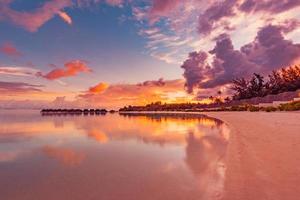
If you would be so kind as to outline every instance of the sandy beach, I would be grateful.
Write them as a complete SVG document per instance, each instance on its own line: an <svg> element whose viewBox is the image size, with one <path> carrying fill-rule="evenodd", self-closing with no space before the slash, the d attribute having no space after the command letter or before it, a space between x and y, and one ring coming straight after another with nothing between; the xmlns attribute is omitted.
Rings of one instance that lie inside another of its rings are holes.
<svg viewBox="0 0 300 200"><path fill-rule="evenodd" d="M226 170L224 188L224 195L222 199L231 200L287 200L294 200L299 199L300 187L300 112L280 112L270 113L260 112L256 113L246 112L219 112L215 113L211 113L204 113L209 116L217 118L222 120L229 125L231 132L229 143L226 155Z"/></svg>

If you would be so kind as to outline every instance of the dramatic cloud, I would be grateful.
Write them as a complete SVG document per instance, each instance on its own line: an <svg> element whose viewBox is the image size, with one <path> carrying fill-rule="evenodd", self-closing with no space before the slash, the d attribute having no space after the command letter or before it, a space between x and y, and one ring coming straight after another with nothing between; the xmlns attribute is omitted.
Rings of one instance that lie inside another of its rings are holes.
<svg viewBox="0 0 300 200"><path fill-rule="evenodd" d="M185 70L184 71L183 77L184 76L186 80L185 87L186 87L188 92L191 93L193 92L193 88L199 84L199 83L204 81L208 79L210 77L209 74L211 74L212 69L211 68L207 62L208 55L204 52L193 52L189 54L189 58L185 61L181 67Z"/></svg>
<svg viewBox="0 0 300 200"><path fill-rule="evenodd" d="M0 52L6 55L15 57L20 56L23 54L17 49L13 43L10 42L7 42L3 43L0 47Z"/></svg>
<svg viewBox="0 0 300 200"><path fill-rule="evenodd" d="M249 42L254 38L260 27L270 24L278 25L287 20L293 20L295 25L297 24L296 19L300 19L299 13L297 9L299 5L299 0L287 0L283 1L271 0L212 0L204 1L194 0L168 1L150 0L146 7L134 7L133 12L135 19L139 22L141 29L140 34L148 40L146 47L150 55L157 59L173 64L177 64L181 63L189 52L197 51L200 49L207 52L212 48L214 39L221 34L225 33L229 35L235 45L239 47ZM294 34L287 36L295 38L298 37Z"/></svg>
<svg viewBox="0 0 300 200"><path fill-rule="evenodd" d="M63 9L72 5L72 1L70 0L54 0L45 2L42 6L38 8L33 11L29 11L25 12L17 11L11 8L10 5L12 2L12 0L2 0L4 1L0 1L0 20L10 21L12 23L21 27L22 27L28 31L33 32L37 31L42 25L51 19L56 15L58 14L66 21L70 21L70 17L69 19L66 18L68 18L66 13L62 14L62 9Z"/></svg>
<svg viewBox="0 0 300 200"><path fill-rule="evenodd" d="M59 78L75 76L79 73L85 72L89 72L93 71L86 65L86 62L78 60L75 60L65 63L64 67L66 68L62 69L55 69L46 74L39 73L38 75L47 79L52 80L59 79Z"/></svg>
<svg viewBox="0 0 300 200"><path fill-rule="evenodd" d="M204 52L194 52L190 54L188 59L183 63L182 67L184 70L184 76L186 79L187 92L192 92L195 87L206 88L212 88L230 83L234 78L245 77L249 77L253 72L265 74L282 67L292 65L296 60L300 58L300 44L295 44L291 41L284 38L283 32L288 29L287 24L280 26L267 25L258 32L254 41L241 47L241 50L235 50L229 35L223 34L216 38L216 44L214 48L210 53L213 58L212 64L208 64L208 54Z"/></svg>
<svg viewBox="0 0 300 200"><path fill-rule="evenodd" d="M241 48L242 53L246 55L248 60L260 66L262 72L268 72L271 70L290 65L296 60L300 57L300 44L295 44L291 41L285 39L282 33L283 30L286 30L286 27L268 25L259 31L255 41L252 43L248 44Z"/></svg>
<svg viewBox="0 0 300 200"><path fill-rule="evenodd" d="M0 92L3 94L1 95L6 94L22 93L35 92L41 92L41 89L39 88L44 87L40 85L36 85L20 82L6 82L0 81Z"/></svg>
<svg viewBox="0 0 300 200"><path fill-rule="evenodd" d="M0 21L8 21L31 32L35 32L44 24L55 16L62 18L67 24L73 24L72 18L65 11L80 7L90 7L96 4L108 4L112 6L132 6L132 16L125 16L126 20L135 19L136 24L139 28L139 34L146 39L146 52L153 57L171 64L182 64L183 74L186 81L166 81L162 79L142 82L137 84L111 84L101 83L89 88L78 97L78 101L83 105L112 105L135 104L139 105L155 101L177 102L183 99L189 99L191 95L184 98L185 93L184 86L189 94L196 88L199 96L205 96L199 93L225 87L234 77L248 77L254 72L265 74L274 69L293 64L299 59L299 27L300 17L298 9L300 4L299 0L210 0L206 1L198 0L151 0L147 1L121 0L58 0L46 1L33 10L14 10L13 0L0 0ZM92 71L85 62L76 60L67 63L62 67L54 66L48 74L31 68L6 66L0 67L0 74L24 76L41 77L50 80L56 80L65 77L69 77ZM0 53L11 56L17 56L22 54L10 43L0 46ZM62 103L66 103L66 99L57 99Z"/></svg>

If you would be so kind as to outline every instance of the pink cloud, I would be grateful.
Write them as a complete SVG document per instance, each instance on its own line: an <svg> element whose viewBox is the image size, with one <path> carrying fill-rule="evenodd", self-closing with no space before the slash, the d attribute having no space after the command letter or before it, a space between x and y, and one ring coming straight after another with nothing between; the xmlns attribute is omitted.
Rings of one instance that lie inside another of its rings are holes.
<svg viewBox="0 0 300 200"><path fill-rule="evenodd" d="M101 82L95 86L89 88L89 92L93 94L99 94L105 91L105 90L110 86L106 83Z"/></svg>
<svg viewBox="0 0 300 200"><path fill-rule="evenodd" d="M157 21L161 17L169 16L167 15L172 12L180 3L180 2L184 2L181 0L163 0L165 1L159 0L153 0L152 2L152 6L149 12L150 22L153 23Z"/></svg>
<svg viewBox="0 0 300 200"><path fill-rule="evenodd" d="M54 80L65 77L69 77L78 75L79 73L83 73L92 72L92 71L87 65L85 61L77 60L73 60L68 62L64 63L64 68L59 68L58 69L56 65L51 65L51 67L55 67L55 69L54 69L49 72L45 74L42 72L36 69L28 67L18 67L6 66L0 67L0 74L10 75L17 76L24 76L41 77L45 78L49 80Z"/></svg>
<svg viewBox="0 0 300 200"><path fill-rule="evenodd" d="M70 61L64 64L64 68L62 69L55 69L51 71L46 74L39 73L38 76L40 76L50 80L53 80L65 77L68 77L75 76L79 73L84 72L86 72L84 73L93 71L88 67L84 61L76 60L72 60L74 61Z"/></svg>
<svg viewBox="0 0 300 200"><path fill-rule="evenodd" d="M14 24L18 26L22 27L28 31L32 32L36 32L40 27L55 16L55 15L60 14L61 10L72 5L72 0L56 0L48 1L45 3L40 7L33 11L23 12L14 10L10 7L10 3L13 1L11 0L0 1L0 20L4 20L9 21ZM67 18L65 13L64 17L60 16L66 21ZM70 21L70 19L67 20Z"/></svg>
<svg viewBox="0 0 300 200"><path fill-rule="evenodd" d="M40 85L36 85L20 82L6 82L0 81L0 90L1 94L10 94L23 93L38 92L42 92L41 87L44 87Z"/></svg>
<svg viewBox="0 0 300 200"><path fill-rule="evenodd" d="M35 32L42 26L47 22L57 15L64 21L68 24L72 25L72 17L62 10L68 7L76 7L91 6L98 3L103 2L113 6L122 6L125 0L55 0L47 1L41 6L32 11L17 11L10 7L11 3L15 0L0 0L0 21L8 21L11 23L21 27L25 29L30 32Z"/></svg>
<svg viewBox="0 0 300 200"><path fill-rule="evenodd" d="M13 43L9 42L5 42L5 44L4 42L0 48L0 52L6 55L15 57L20 56L23 54L17 49Z"/></svg>

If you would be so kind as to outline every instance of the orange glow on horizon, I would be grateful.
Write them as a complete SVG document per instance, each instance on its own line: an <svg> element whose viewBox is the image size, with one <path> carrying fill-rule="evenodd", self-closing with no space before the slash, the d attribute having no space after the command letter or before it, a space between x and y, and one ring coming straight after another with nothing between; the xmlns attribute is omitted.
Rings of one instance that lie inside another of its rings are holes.
<svg viewBox="0 0 300 200"><path fill-rule="evenodd" d="M35 105L40 102L42 107L48 107L46 106L55 107L57 106L62 107L69 107L80 108L89 107L93 108L98 107L109 109L118 109L128 105L143 106L156 102L160 102L170 104L193 103L197 103L208 104L212 102L210 99L196 100L192 94L188 94L184 89L184 80L178 79L180 80L169 80L162 84L146 84L142 85L134 84L113 84L109 85L108 83L101 82L96 85L91 87L84 92L80 91L65 91L67 92L44 91L42 86L39 90L26 91L26 90L17 92L11 91L4 91L5 95L1 96L0 100L12 100L19 101L23 104L28 101L28 104L36 100ZM60 99L60 101L56 103L56 99Z"/></svg>

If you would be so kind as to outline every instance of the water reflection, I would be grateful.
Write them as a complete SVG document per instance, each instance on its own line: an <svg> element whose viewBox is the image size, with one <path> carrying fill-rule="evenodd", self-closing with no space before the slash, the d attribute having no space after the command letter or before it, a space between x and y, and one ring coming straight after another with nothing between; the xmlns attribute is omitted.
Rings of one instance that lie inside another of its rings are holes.
<svg viewBox="0 0 300 200"><path fill-rule="evenodd" d="M225 138L208 135L200 138L196 138L194 133L190 132L187 138L186 157L185 161L190 168L198 180L199 188L202 188L203 199L210 199L221 198L223 194L223 190L225 178L225 162L224 158L226 150L227 145L227 141Z"/></svg>
<svg viewBox="0 0 300 200"><path fill-rule="evenodd" d="M109 139L107 135L103 132L99 131L101 130L94 129L92 129L88 131L87 134L89 138L91 138L100 143L105 143L109 141Z"/></svg>
<svg viewBox="0 0 300 200"><path fill-rule="evenodd" d="M0 193L4 200L37 199L120 199L128 200L141 199L181 200L208 199L218 199L222 197L225 178L225 164L224 160L229 136L229 130L223 122L209 117L192 114L128 114L124 115L110 114L103 116L48 116L42 117L34 113L22 113L18 115L7 113L1 113L0 140Z"/></svg>
<svg viewBox="0 0 300 200"><path fill-rule="evenodd" d="M50 158L52 158L58 161L62 164L68 166L74 166L78 165L82 162L85 157L85 154L81 152L77 152L72 149L65 148L61 147L49 146L45 146L41 148L42 152Z"/></svg>

